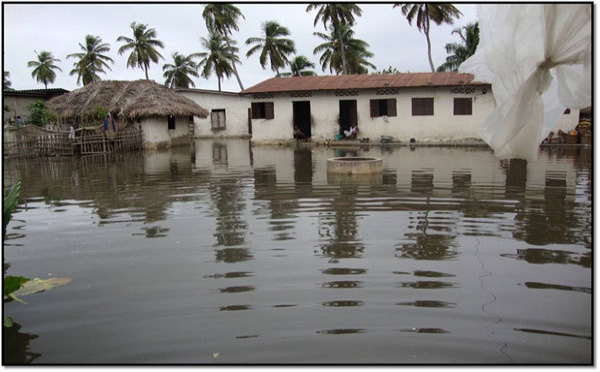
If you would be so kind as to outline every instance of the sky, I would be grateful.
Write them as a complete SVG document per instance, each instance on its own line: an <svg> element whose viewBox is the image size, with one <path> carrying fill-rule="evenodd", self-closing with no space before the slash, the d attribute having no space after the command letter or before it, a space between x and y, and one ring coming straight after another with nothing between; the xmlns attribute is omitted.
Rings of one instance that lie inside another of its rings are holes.
<svg viewBox="0 0 600 372"><path fill-rule="evenodd" d="M77 75L69 75L77 58L65 58L69 54L82 52L79 44L84 44L86 34L98 36L111 47L107 55L114 60L110 70L99 76L104 80L136 80L145 78L143 69L126 67L127 52L119 56L118 49L123 44L116 41L119 36L132 37L131 22L143 23L157 31L157 39L164 43L164 48L159 50L164 59L150 66L149 78L159 83L164 83L162 65L173 62L172 55L175 51L185 55L203 51L199 39L208 35L202 13L204 5L196 3L163 3L141 2L115 3L3 3L3 71L8 71L12 89L44 89L44 85L36 81L31 75L32 68L27 67L27 62L37 59L36 52L50 51L59 61L56 81L47 87L73 90L83 86L77 84ZM259 65L258 54L246 57L249 47L244 42L251 37L261 37L261 24L266 21L276 21L288 28L296 46L296 55L303 55L316 65L314 70L319 75L331 75L328 69L324 72L319 63L320 54L314 55L312 50L323 41L312 32L327 33L321 21L314 27L316 11L306 12L306 3L234 3L246 18L238 20L239 30L231 36L237 43L242 64L236 66L245 89L276 75L268 65L265 70ZM357 3L362 10L362 16L358 17L354 29L356 38L366 41L374 57L369 60L380 71L391 66L401 72L429 72L425 36L414 25L410 26L399 8L393 8L393 3ZM454 3L463 15L451 25L433 25L431 30L432 52L435 68L446 61L445 44L461 41L452 31L477 20L476 4ZM196 89L218 90L217 77L213 74L209 79L193 78ZM240 92L236 77L222 80L222 91Z"/></svg>

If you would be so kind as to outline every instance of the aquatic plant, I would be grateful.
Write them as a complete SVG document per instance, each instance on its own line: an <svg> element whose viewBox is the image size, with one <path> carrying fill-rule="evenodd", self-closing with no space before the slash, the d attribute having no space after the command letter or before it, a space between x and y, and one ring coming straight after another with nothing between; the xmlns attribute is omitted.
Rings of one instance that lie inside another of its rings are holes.
<svg viewBox="0 0 600 372"><path fill-rule="evenodd" d="M32 279L20 276L9 276L3 275L3 286L4 300L15 300L26 305L27 303L19 298L19 297L48 290L54 287L66 284L70 282L71 278L54 278L44 279L36 278ZM12 218L12 214L16 211L20 195L21 185L21 181L19 180L9 188L3 191L3 242L6 238L6 227ZM4 327L12 327L13 323L13 319L5 315L3 322Z"/></svg>

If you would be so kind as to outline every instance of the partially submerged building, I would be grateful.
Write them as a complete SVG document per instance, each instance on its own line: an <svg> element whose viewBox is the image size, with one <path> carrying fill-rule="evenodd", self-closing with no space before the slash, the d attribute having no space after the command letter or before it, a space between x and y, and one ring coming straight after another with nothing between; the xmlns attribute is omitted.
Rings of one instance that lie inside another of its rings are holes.
<svg viewBox="0 0 600 372"><path fill-rule="evenodd" d="M158 148L166 148L180 144L189 143L190 137L190 125L193 121L193 117L206 118L209 112L198 104L169 88L150 80L138 80L134 81L98 81L48 101L48 106L55 111L65 123L76 123L88 113L100 108L111 114L115 120L118 130L142 130L143 147L147 149Z"/></svg>
<svg viewBox="0 0 600 372"><path fill-rule="evenodd" d="M418 142L452 143L456 142L481 141L478 131L479 127L496 106L490 84L476 81L473 75L454 72L438 72L434 73L413 73L292 77L268 79L241 92L250 97L251 105L252 141L258 143L292 139L295 126L313 140L320 141L340 136L354 124L359 128L359 136L379 141L381 136L391 137L395 140L407 142L413 139ZM567 110L556 127L571 130L579 121L578 110Z"/></svg>
<svg viewBox="0 0 600 372"><path fill-rule="evenodd" d="M182 89L175 89L179 93L195 102L205 108L210 112L209 116L204 118L196 116L190 129L192 137L199 138L248 138L252 136L252 129L250 119L250 101L247 97L238 93L209 90L195 89Z"/></svg>

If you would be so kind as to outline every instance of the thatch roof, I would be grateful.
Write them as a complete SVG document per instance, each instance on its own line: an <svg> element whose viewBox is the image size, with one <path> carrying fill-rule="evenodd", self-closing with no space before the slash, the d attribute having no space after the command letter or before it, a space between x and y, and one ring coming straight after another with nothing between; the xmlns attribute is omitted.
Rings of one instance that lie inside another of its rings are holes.
<svg viewBox="0 0 600 372"><path fill-rule="evenodd" d="M136 81L102 81L91 83L81 88L54 98L47 102L48 107L54 110L61 118L68 119L80 118L84 113L97 107L101 107L109 112L115 117L122 117L132 120L139 118L174 115L175 116L196 116L204 118L210 113L190 99L162 85L150 80L138 80Z"/></svg>

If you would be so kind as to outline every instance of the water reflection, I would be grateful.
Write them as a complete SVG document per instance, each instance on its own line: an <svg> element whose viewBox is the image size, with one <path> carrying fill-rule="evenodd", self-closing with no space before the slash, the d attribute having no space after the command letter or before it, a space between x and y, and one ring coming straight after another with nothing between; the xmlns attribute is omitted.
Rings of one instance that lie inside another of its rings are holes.
<svg viewBox="0 0 600 372"><path fill-rule="evenodd" d="M555 250L536 248L529 248L527 249L517 249L515 254L502 254L503 257L515 258L516 259L523 260L529 263L542 264L571 264L582 265L580 266L591 268L592 262L591 252L587 252L583 254L561 250Z"/></svg>
<svg viewBox="0 0 600 372"><path fill-rule="evenodd" d="M322 288L358 288L362 287L363 282L359 281L333 281L329 282L326 282L321 285Z"/></svg>
<svg viewBox="0 0 600 372"><path fill-rule="evenodd" d="M403 189L404 165L386 157L383 181L349 184L341 182L330 183L323 169L327 156L313 149L294 149L289 163L270 158L275 152L251 147L246 143L223 141L207 145L201 142L192 149L195 153L189 154L190 149L180 148L144 155L129 153L68 159L7 160L4 169L5 181L9 183L19 177L37 180L23 185L23 193L26 198L43 197L47 204L67 199L78 200L80 205L91 206L100 218L100 224L142 220L149 224L168 219L167 211L174 201L185 200L187 190L194 192L200 185L208 185L210 192L209 201L214 209L217 226L214 236L216 246L240 246L246 243L248 223L243 216L247 207L244 178L252 179L255 199L268 201L269 220L277 240L291 240L297 238L292 232L297 221L295 213L303 208L302 198L328 198L330 212L321 214L319 225L323 254L333 257L359 254L365 246L358 236L359 207L371 207L357 202L357 196L366 191L370 193L397 192L399 197L415 194L426 197L412 204L386 202L383 206L412 209L410 231L398 246L400 257L448 258L456 254L450 232L452 221L430 228L432 218L440 218L434 197L453 198L453 203L443 205L445 210L455 210L466 216L483 219L496 213L517 212L515 238L536 245L555 243L579 244L583 242L590 248L591 217L589 213L579 213L573 187L585 187L591 193L589 149L547 149L540 158L559 159L553 166L560 169L546 169L515 159L499 163L504 175L504 197L518 204L497 203L499 184L492 185L498 175L485 175L481 171L460 165L455 169L448 169L449 175L437 175L442 168L422 167L410 170L410 189ZM562 156L571 156L572 164L565 163ZM290 174L289 185L285 181L285 174ZM397 156L395 148L389 156ZM211 155L204 156L208 148ZM147 237L154 237L152 230ZM442 217L456 217L449 214Z"/></svg>
<svg viewBox="0 0 600 372"><path fill-rule="evenodd" d="M433 308L452 308L456 306L456 303L452 303L443 301L429 300L415 300L417 301L403 302L397 303L397 305L408 306L420 307Z"/></svg>
<svg viewBox="0 0 600 372"><path fill-rule="evenodd" d="M546 283L534 282L525 282L524 284L527 288L536 289L549 289L560 290L580 292L584 293L591 294L592 292L591 288L562 285Z"/></svg>
<svg viewBox="0 0 600 372"><path fill-rule="evenodd" d="M246 248L224 248L222 249L215 249L215 260L218 262L232 263L245 261L250 260L254 257L250 252L250 249Z"/></svg>
<svg viewBox="0 0 600 372"><path fill-rule="evenodd" d="M330 329L320 330L315 333L320 334L335 335L346 334L354 334L363 333L367 332L367 330L362 328L346 328L342 329Z"/></svg>
<svg viewBox="0 0 600 372"><path fill-rule="evenodd" d="M450 333L450 332L440 328L411 328L409 329L402 329L401 332L421 333L434 334L445 334Z"/></svg>
<svg viewBox="0 0 600 372"><path fill-rule="evenodd" d="M327 301L322 303L323 306L328 307L348 307L363 306L365 302L358 300L335 300L333 301Z"/></svg>
<svg viewBox="0 0 600 372"><path fill-rule="evenodd" d="M368 273L366 269L348 268L343 268L333 267L331 268L321 270L322 273L329 275L356 275Z"/></svg>
<svg viewBox="0 0 600 372"><path fill-rule="evenodd" d="M3 326L3 334L2 338L3 350L3 359L2 361L4 365L11 365L30 364L41 356L42 354L31 351L30 341L38 338L38 335L21 332L22 326L14 321L12 327L7 327Z"/></svg>
<svg viewBox="0 0 600 372"><path fill-rule="evenodd" d="M425 337L394 332L395 336L413 340L453 332L453 340L473 339L469 356L500 354L521 348L523 332L571 337L580 343L591 322L582 318L591 297L592 235L592 176L589 150L543 149L539 162L499 161L484 149L369 148L384 159L384 174L376 179L335 179L327 176L326 160L337 155L363 155L364 149L297 148L252 146L246 141L199 141L190 149L66 159L6 160L4 169L5 185L22 177L24 203L10 229L7 249L13 261L33 272L51 267L78 279L88 299L98 296L104 283L124 299L124 342L133 347L132 355L147 355L149 350L163 350L167 354L218 346L239 350L232 339L253 338L247 352L271 358L286 354L289 342L270 346L257 342L274 338L299 340L308 354L328 353L330 345L313 345L305 335L319 316L319 335L366 334L378 343L382 320L401 315L404 326L421 325L425 327L400 329L404 333L423 333ZM70 324L54 311L43 321L31 311L9 307L9 312L22 311L23 324L34 324L40 335L35 344L48 346L51 342L39 329L49 329L48 322L54 322L52 337L64 337L72 348L57 357L68 361L71 355L87 355L76 346L83 344L82 328L103 338L106 324L121 316L110 313L115 308L81 299L81 293L65 287L64 292L40 297L39 304L55 310L59 299L69 298L83 314L109 313L103 322L93 323L83 320ZM141 243L147 253L155 246L178 246L173 250L155 249L150 259L136 261L135 273L122 270L124 259L131 261ZM161 274L161 288L175 299L173 312L162 295L140 301L137 293L152 293L157 271ZM44 362L49 358L22 347L9 353L22 361ZM558 324L560 331L521 327L533 319L540 324ZM530 359L539 360L539 350L553 350L551 343L531 345ZM567 294L576 298L578 306L546 306L561 302ZM181 338L170 343L158 336L174 329ZM76 231L87 245L81 246L67 232ZM42 248L33 246L30 241L59 242ZM439 345L428 344L420 350L435 353ZM588 344L577 345L578 353L588 355ZM472 241L483 241L475 259ZM351 311L350 323L335 323ZM503 321L490 324L490 313ZM156 332L149 331L148 323L157 325ZM194 343L199 332L208 336ZM71 213L85 211L85 219ZM527 272L526 280L514 274ZM401 357L386 354L387 360ZM60 263L51 255L60 255Z"/></svg>
<svg viewBox="0 0 600 372"><path fill-rule="evenodd" d="M440 281L416 281L414 282L403 282L399 283L401 287L405 288L420 289L444 289L456 287L455 283L444 282Z"/></svg>
<svg viewBox="0 0 600 372"><path fill-rule="evenodd" d="M545 335L556 336L560 336L569 337L580 338L590 340L594 339L591 336L583 335L572 334L568 333L552 331L543 330L526 328L514 328L515 332L516 331L539 334Z"/></svg>

